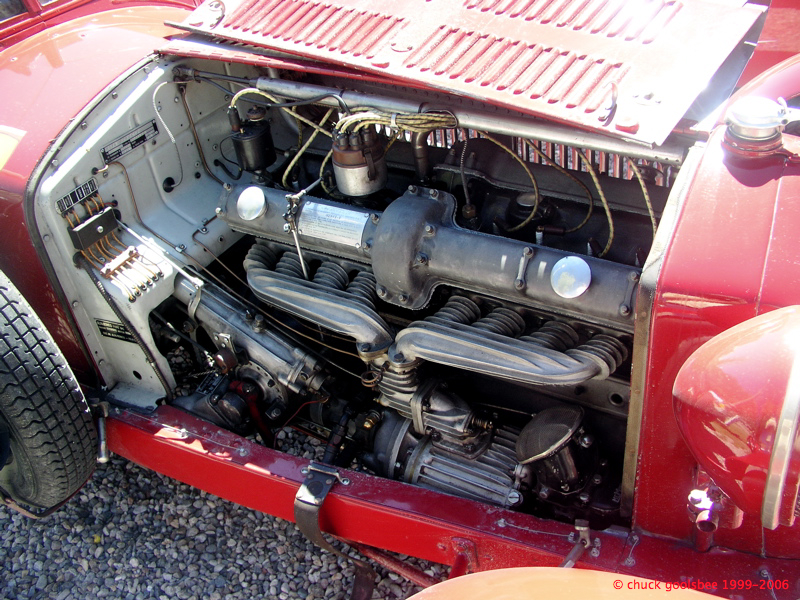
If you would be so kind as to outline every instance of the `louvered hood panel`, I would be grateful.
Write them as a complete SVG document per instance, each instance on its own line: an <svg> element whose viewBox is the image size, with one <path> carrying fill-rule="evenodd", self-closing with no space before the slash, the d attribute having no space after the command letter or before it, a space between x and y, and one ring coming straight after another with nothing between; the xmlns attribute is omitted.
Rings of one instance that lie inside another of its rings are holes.
<svg viewBox="0 0 800 600"><path fill-rule="evenodd" d="M763 7L741 6L722 0L228 0L208 0L179 26L188 30L370 72L440 90L445 90L513 109L648 144L660 144L763 12Z"/></svg>

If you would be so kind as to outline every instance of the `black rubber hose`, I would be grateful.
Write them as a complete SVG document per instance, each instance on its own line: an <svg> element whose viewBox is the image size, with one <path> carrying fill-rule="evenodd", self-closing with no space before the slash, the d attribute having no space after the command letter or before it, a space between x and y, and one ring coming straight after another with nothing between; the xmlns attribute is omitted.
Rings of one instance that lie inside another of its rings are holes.
<svg viewBox="0 0 800 600"><path fill-rule="evenodd" d="M145 355L148 362L165 390L165 396L167 401L171 401L174 397L165 376L156 362L155 356L148 346L147 343L138 332L116 303L114 299L108 292L102 282L97 276L88 261L82 255L77 255L76 260L77 264L86 271L95 286L114 313L120 321L130 333Z"/></svg>

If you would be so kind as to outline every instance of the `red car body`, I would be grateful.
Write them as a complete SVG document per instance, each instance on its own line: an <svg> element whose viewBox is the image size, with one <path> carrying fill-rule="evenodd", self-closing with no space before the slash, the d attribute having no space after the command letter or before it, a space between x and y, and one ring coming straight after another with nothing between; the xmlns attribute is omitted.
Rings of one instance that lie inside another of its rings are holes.
<svg viewBox="0 0 800 600"><path fill-rule="evenodd" d="M578 566L703 587L714 582L711 592L726 598L795 598L800 592L800 524L765 529L759 514L773 439L764 423L780 413L791 360L778 366L770 379L776 388L759 397L752 434L745 442L762 459L746 463L742 469L762 485L741 483L742 495L753 507L737 517L725 508L713 533L703 532L687 514L687 493L708 484L708 475L698 464L698 451L717 456L731 451L730 434L719 430L720 417L710 409L676 402L673 390L681 369L697 349L726 330L772 311L797 304L800 297L800 250L795 238L800 224L800 163L791 150L798 138L784 131L783 151L745 157L729 151L724 124L711 131L692 176L683 182L675 212L662 216L659 244L645 264L638 300L624 478L631 484L630 525L592 533L597 552L584 554ZM108 85L180 31L159 23L184 21L185 10L161 6L133 6L69 18L0 51L0 87L6 97L0 110L0 180L0 266L34 307L81 378L90 383L96 368L45 255L30 206L41 173L52 158L52 142ZM334 487L321 512L323 529L346 540L453 565L453 574L506 567L558 565L574 546L572 525L487 505L363 473L349 473L350 485ZM148 415L131 410L115 410L107 422L109 449L133 461L233 501L290 520L307 461L272 450L174 408L163 405ZM757 76L737 94L790 99L800 96L800 55ZM747 397L731 397L739 390L764 389L763 372L733 369L721 389L743 419L748 413ZM800 465L800 437L795 438L790 471ZM223 60L248 61L231 50L218 49ZM767 20L766 31L776 31L771 16ZM710 355L698 369L717 360ZM728 474L740 482L745 475ZM363 78L381 81L372 73Z"/></svg>

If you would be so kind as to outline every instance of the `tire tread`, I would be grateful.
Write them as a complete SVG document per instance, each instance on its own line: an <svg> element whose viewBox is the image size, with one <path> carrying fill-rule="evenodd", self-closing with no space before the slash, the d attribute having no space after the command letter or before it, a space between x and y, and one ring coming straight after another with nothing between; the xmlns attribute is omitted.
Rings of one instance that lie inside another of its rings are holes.
<svg viewBox="0 0 800 600"><path fill-rule="evenodd" d="M0 415L9 425L18 447L33 468L25 489L6 489L15 499L36 506L49 508L69 497L82 486L94 470L97 443L95 427L88 406L75 377L49 333L29 305L5 275L0 272Z"/></svg>

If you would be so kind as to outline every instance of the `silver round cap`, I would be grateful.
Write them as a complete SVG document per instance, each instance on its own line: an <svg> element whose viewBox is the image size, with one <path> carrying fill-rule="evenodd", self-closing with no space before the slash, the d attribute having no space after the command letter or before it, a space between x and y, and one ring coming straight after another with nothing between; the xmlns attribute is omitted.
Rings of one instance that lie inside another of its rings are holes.
<svg viewBox="0 0 800 600"><path fill-rule="evenodd" d="M240 193L237 202L237 212L240 218L246 221L251 221L263 215L266 211L267 206L263 190L257 186L249 186Z"/></svg>
<svg viewBox="0 0 800 600"><path fill-rule="evenodd" d="M551 285L556 294L564 298L570 299L578 297L588 289L591 282L591 269L587 262L580 257L576 256L570 256L560 259L555 263L551 272Z"/></svg>
<svg viewBox="0 0 800 600"><path fill-rule="evenodd" d="M726 118L729 132L741 139L757 141L771 139L779 135L783 127L787 122L787 112L786 105L771 99L757 96L747 96L738 100L729 107Z"/></svg>

